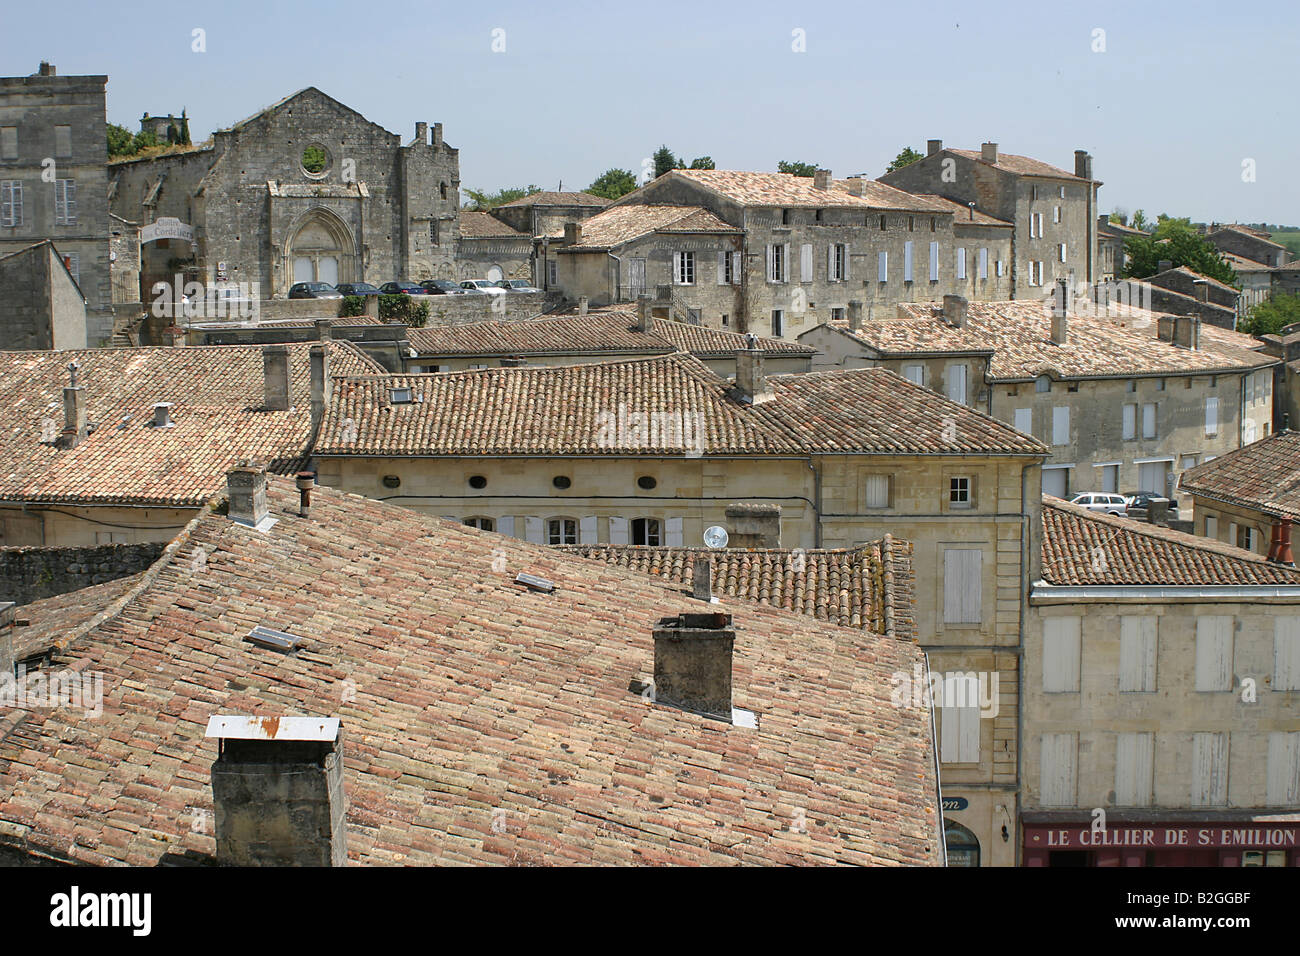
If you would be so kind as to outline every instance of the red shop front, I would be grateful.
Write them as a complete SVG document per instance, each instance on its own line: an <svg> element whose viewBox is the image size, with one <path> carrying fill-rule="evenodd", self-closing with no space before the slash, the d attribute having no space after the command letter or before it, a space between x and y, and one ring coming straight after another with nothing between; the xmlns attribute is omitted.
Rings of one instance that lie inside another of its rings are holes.
<svg viewBox="0 0 1300 956"><path fill-rule="evenodd" d="M1218 819L1198 814L1196 821L1169 815L1144 819L1107 820L1105 826L1076 818L1050 821L1025 819L1022 865L1033 867L1205 866L1210 867L1257 866L1300 866L1300 818L1295 816Z"/></svg>

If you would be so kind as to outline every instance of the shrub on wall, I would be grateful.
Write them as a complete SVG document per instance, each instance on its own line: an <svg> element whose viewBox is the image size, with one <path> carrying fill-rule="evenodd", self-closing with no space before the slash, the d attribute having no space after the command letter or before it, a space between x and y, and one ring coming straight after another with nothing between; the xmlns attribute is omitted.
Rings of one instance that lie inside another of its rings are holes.
<svg viewBox="0 0 1300 956"><path fill-rule="evenodd" d="M396 294L394 295L380 295L379 300L379 319L386 321L397 321L412 327L424 327L430 314L429 303L417 301L408 295Z"/></svg>
<svg viewBox="0 0 1300 956"><path fill-rule="evenodd" d="M365 299L361 296L350 295L344 297L339 316L348 317L360 316L365 314Z"/></svg>

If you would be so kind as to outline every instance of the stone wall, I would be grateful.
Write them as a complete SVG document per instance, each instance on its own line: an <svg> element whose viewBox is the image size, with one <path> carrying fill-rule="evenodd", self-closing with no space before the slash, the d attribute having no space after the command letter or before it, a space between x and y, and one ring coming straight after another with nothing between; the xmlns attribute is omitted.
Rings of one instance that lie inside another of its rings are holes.
<svg viewBox="0 0 1300 956"><path fill-rule="evenodd" d="M114 544L89 547L43 548L0 548L0 601L11 601L20 605L113 580L143 571L158 559L166 545L162 542L141 544Z"/></svg>

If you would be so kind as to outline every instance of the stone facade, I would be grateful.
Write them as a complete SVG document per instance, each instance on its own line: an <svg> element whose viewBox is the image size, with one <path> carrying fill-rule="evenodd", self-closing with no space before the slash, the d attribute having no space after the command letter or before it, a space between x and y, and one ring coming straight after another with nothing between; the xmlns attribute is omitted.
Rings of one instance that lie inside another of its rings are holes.
<svg viewBox="0 0 1300 956"><path fill-rule="evenodd" d="M91 346L106 344L113 331L110 277L109 218L105 161L106 139L106 76L58 76L53 66L42 62L39 74L0 78L0 256L26 248L43 239L52 240L61 255L68 258L71 271L86 301L86 339Z"/></svg>
<svg viewBox="0 0 1300 956"><path fill-rule="evenodd" d="M458 232L459 152L443 143L441 124L416 123L416 137L408 144L315 88L308 88L215 135L211 144L191 150L109 164L113 181L113 212L125 219L155 225L162 219L179 220L173 234L154 240L145 231L142 270L146 291L156 281L171 282L176 271L208 284L257 283L262 298L283 296L295 281L367 281L378 284L395 279L419 279L454 275Z"/></svg>
<svg viewBox="0 0 1300 956"><path fill-rule="evenodd" d="M1289 255L1285 247L1262 235L1233 226L1212 226L1205 232L1205 240L1221 252L1230 253L1274 268L1287 262Z"/></svg>
<svg viewBox="0 0 1300 956"><path fill-rule="evenodd" d="M86 303L62 256L50 241L0 257L0 336L6 349L19 350L42 349L78 349L87 347L87 324Z"/></svg>
<svg viewBox="0 0 1300 956"><path fill-rule="evenodd" d="M154 563L162 553L165 542L139 544L111 544L85 547L23 548L0 547L0 602L11 601L20 605L128 576L144 570Z"/></svg>

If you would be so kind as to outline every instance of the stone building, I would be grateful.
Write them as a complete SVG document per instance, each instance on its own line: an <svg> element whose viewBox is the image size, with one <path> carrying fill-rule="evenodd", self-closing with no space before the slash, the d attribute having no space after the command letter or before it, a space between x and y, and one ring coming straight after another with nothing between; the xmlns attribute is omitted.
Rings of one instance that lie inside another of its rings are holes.
<svg viewBox="0 0 1300 956"><path fill-rule="evenodd" d="M1271 271L1270 295L1300 295L1300 259L1277 266Z"/></svg>
<svg viewBox="0 0 1300 956"><path fill-rule="evenodd" d="M1282 329L1279 333L1262 336L1263 352L1280 360L1280 364L1275 369L1274 389L1275 395L1274 420L1274 432L1300 427L1300 322Z"/></svg>
<svg viewBox="0 0 1300 956"><path fill-rule="evenodd" d="M85 298L86 340L91 347L106 344L113 333L109 235L110 229L106 173L106 76L58 76L54 65L42 62L38 73L30 76L0 78L0 256L26 249L47 238L54 243Z"/></svg>
<svg viewBox="0 0 1300 956"><path fill-rule="evenodd" d="M892 534L914 545L917 634L935 672L980 674L981 707L959 695L939 708L944 797L960 798L963 807L945 815L979 839L984 865L1011 865L1016 847L998 836L1004 823L1013 827L1017 773L1017 694L1020 615L1037 549L1028 542L1038 522L1040 465L1048 450L1037 440L880 369L768 376L760 349L738 352L736 382L730 383L687 354L584 365L338 379L314 455L322 484L543 544L682 547L699 543L706 528L721 524L737 540L790 549L851 548ZM900 706L921 706L926 699L924 673L896 675Z"/></svg>
<svg viewBox="0 0 1300 956"><path fill-rule="evenodd" d="M836 181L827 169L810 178L786 174L712 170L673 170L624 197L573 231L565 244L552 243L544 253L547 269L554 269L567 298L573 298L566 280L597 302L627 300L639 289L670 289L673 318L787 338L845 314L850 299L865 302L868 312L959 290L981 299L1009 296L1010 235L1004 224L942 199L916 195L859 177ZM590 242L589 267L566 269L565 258ZM600 249L602 230L612 233L608 251Z"/></svg>
<svg viewBox="0 0 1300 956"><path fill-rule="evenodd" d="M1108 215L1100 215L1097 221L1098 260L1097 267L1097 281L1107 282L1123 278L1128 261L1128 255L1125 248L1125 240L1132 238L1147 237L1147 233L1129 226L1122 222L1111 222Z"/></svg>
<svg viewBox="0 0 1300 956"><path fill-rule="evenodd" d="M1235 547L1046 499L1043 504L1042 577L1034 582L1026 616L1022 709L1024 723L1022 813L1024 866L1299 866L1300 847L1300 572Z"/></svg>
<svg viewBox="0 0 1300 956"><path fill-rule="evenodd" d="M1221 253L1222 257L1238 276L1238 280L1241 285L1241 308L1243 312L1271 297L1274 271L1272 267L1231 253Z"/></svg>
<svg viewBox="0 0 1300 956"><path fill-rule="evenodd" d="M126 220L143 222L141 277L147 299L154 282L172 282L175 274L216 286L256 283L262 298L282 297L294 282L384 281L454 275L459 232L459 153L443 141L441 124L416 123L414 139L407 143L312 86L290 96L228 129L217 131L206 145L149 157L110 162L112 212Z"/></svg>
<svg viewBox="0 0 1300 956"><path fill-rule="evenodd" d="M1176 268L1166 268L1149 277L1135 281L1149 287L1141 293L1154 311L1172 314L1198 316L1204 323L1234 330L1242 310L1242 293L1235 288L1182 266Z"/></svg>
<svg viewBox="0 0 1300 956"><path fill-rule="evenodd" d="M1286 247L1273 241L1267 233L1262 233L1234 224L1209 226L1203 238L1222 253L1230 253L1274 268L1287 262L1289 257Z"/></svg>
<svg viewBox="0 0 1300 956"><path fill-rule="evenodd" d="M1290 538L1290 523L1300 520L1300 431L1281 431L1190 470L1181 477L1181 490L1195 501L1196 533L1259 554L1276 557L1276 546L1282 537Z"/></svg>
<svg viewBox="0 0 1300 956"><path fill-rule="evenodd" d="M68 257L61 255L50 240L45 240L24 250L0 255L0 339L5 349L16 350L53 349L84 349L87 345L87 325L86 302L69 268Z"/></svg>
<svg viewBox="0 0 1300 956"><path fill-rule="evenodd" d="M881 182L916 193L936 193L961 204L974 203L976 210L1014 225L1013 248L1010 264L1010 298L1031 298L1051 289L1059 278L1069 279L1072 289L1101 280L1103 272L1097 259L1097 201L1100 182L1093 179L1091 155L1076 149L1074 173L1028 157L1001 152L997 143L984 143L979 151L943 147L942 140L930 140L925 158L880 177Z"/></svg>
<svg viewBox="0 0 1300 956"><path fill-rule="evenodd" d="M460 211L459 216L459 235L456 254L456 272L449 275L446 267L441 268L438 278L501 280L505 279L520 279L532 281L533 267L533 240L529 235L515 230L506 223L486 212Z"/></svg>
<svg viewBox="0 0 1300 956"><path fill-rule="evenodd" d="M800 336L799 341L819 349L813 369L881 366L1037 437L1052 449L1043 469L1043 491L1063 498L1080 491L1126 492L1144 490L1173 494L1178 474L1201 461L1240 447L1271 429L1274 358L1255 349L1261 344L1247 336L1199 323L1195 318L1161 316L1129 308L1110 316L1086 301L1076 302L1061 315L1057 300L969 303L952 296L942 303L900 305L895 316L862 322L860 309L852 309L848 321L832 323Z"/></svg>

